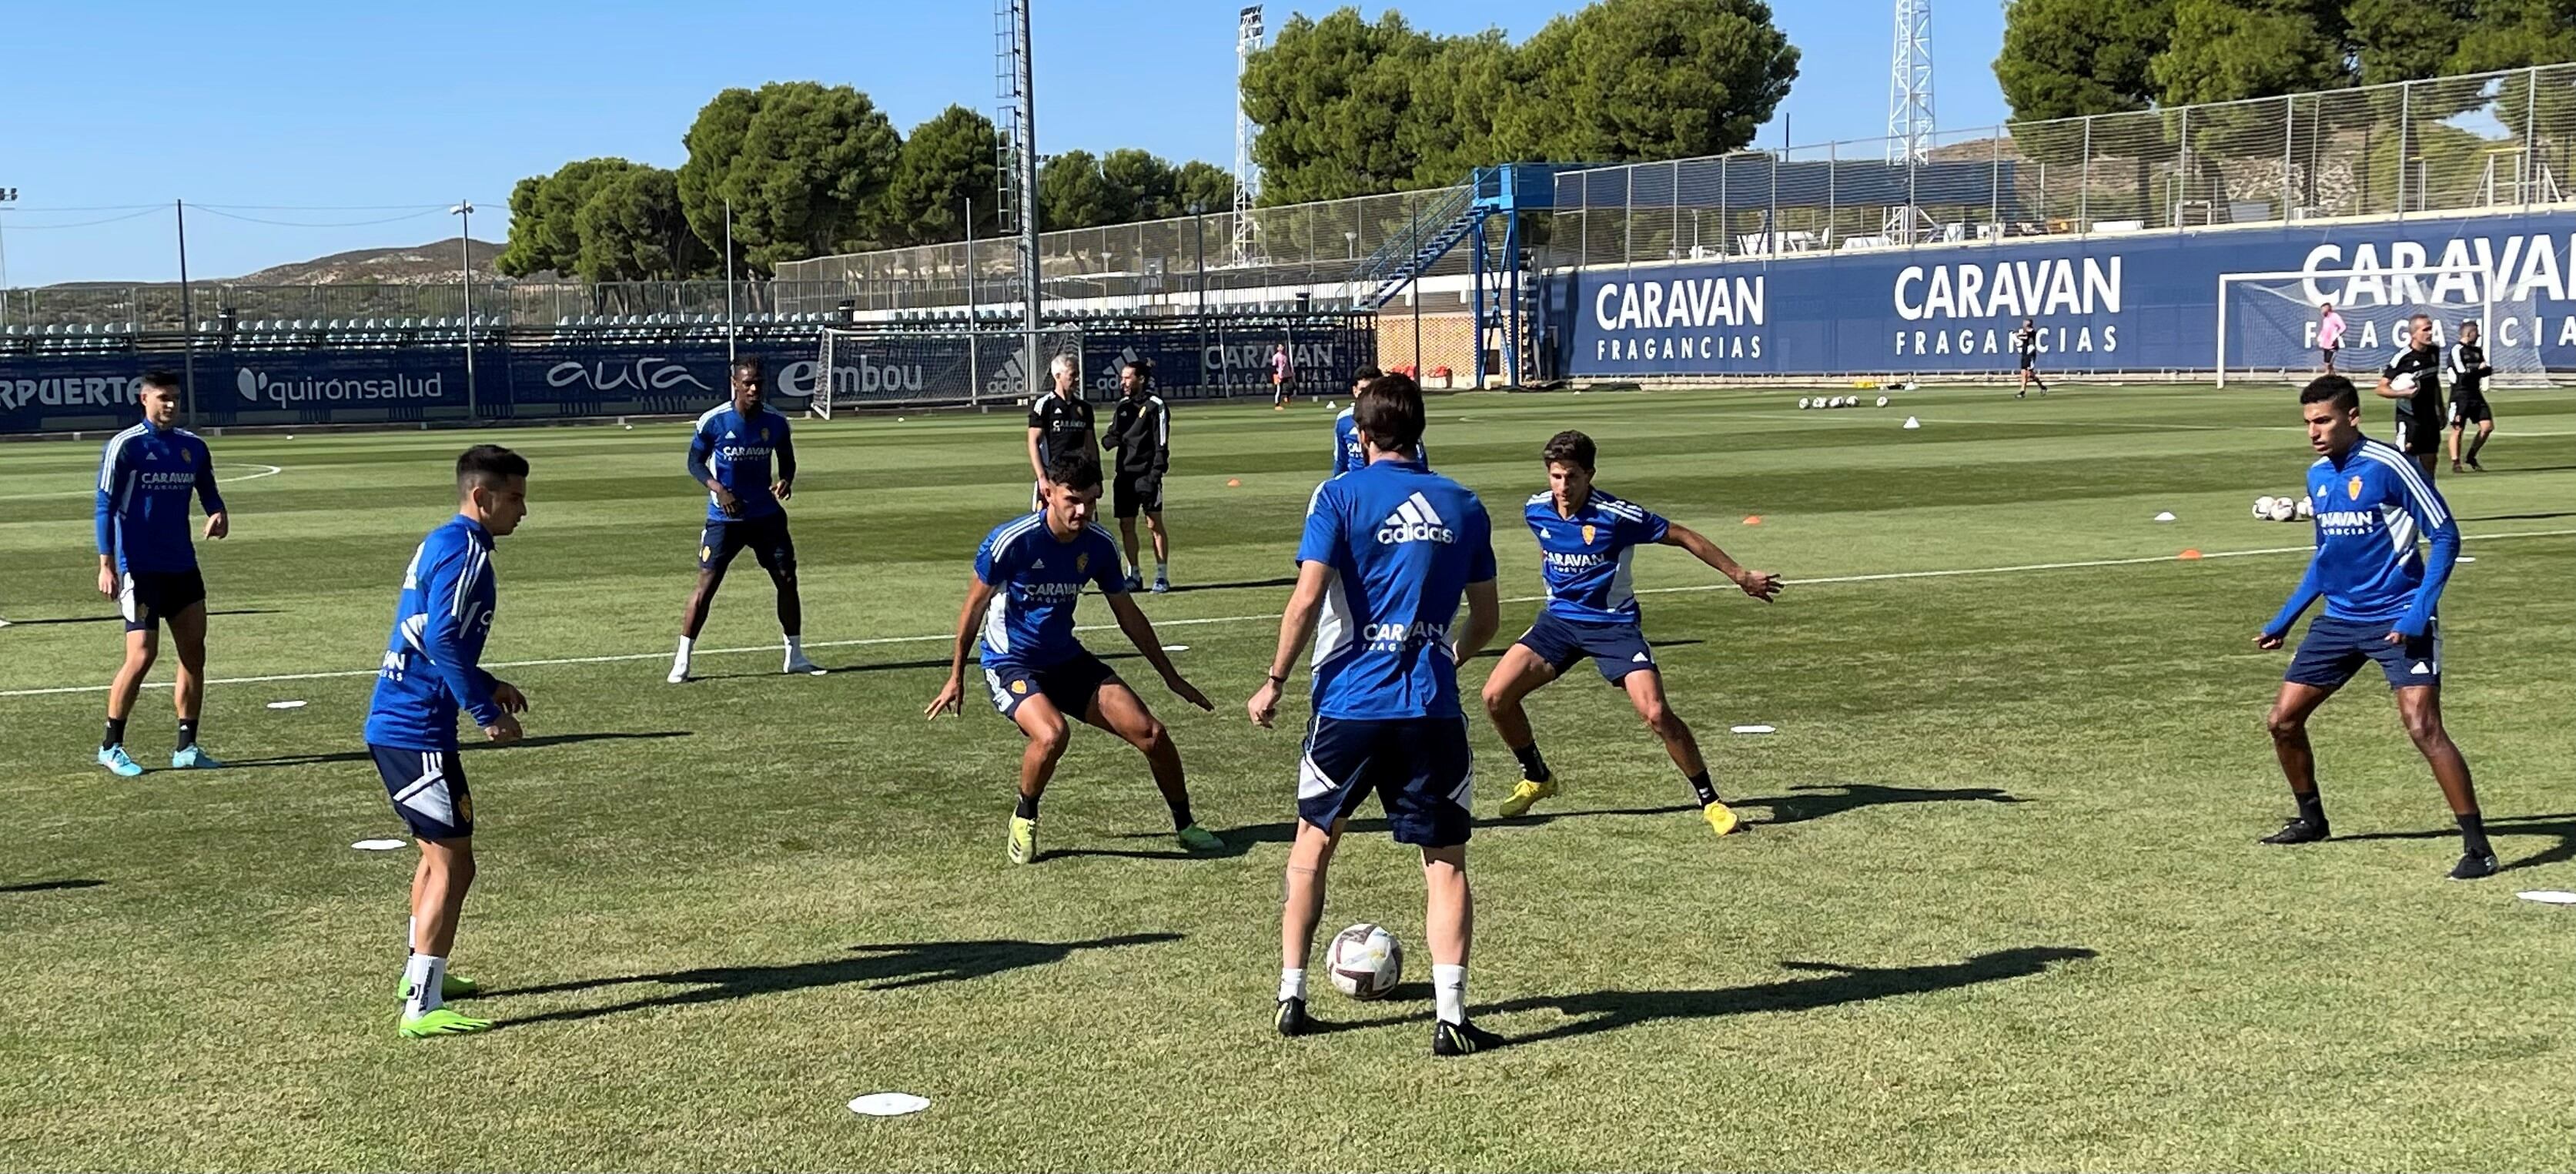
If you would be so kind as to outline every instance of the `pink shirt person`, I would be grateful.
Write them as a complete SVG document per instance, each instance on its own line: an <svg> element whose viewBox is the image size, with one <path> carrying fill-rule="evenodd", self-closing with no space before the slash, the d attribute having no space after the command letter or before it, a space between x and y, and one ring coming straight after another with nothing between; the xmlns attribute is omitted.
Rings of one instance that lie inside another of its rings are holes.
<svg viewBox="0 0 2576 1174"><path fill-rule="evenodd" d="M2346 330L2344 319L2327 303L2322 310L2317 338L2317 344L2320 349L2329 351L2338 349Z"/></svg>

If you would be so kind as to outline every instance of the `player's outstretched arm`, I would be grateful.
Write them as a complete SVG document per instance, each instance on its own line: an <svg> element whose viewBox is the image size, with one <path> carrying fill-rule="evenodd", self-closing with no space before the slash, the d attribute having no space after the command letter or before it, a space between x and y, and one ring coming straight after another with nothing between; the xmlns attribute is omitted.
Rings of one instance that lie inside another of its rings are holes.
<svg viewBox="0 0 2576 1174"><path fill-rule="evenodd" d="M1725 576L1749 596L1767 602L1776 597L1785 585L1783 579L1774 572L1749 570L1741 566L1706 537L1678 523L1671 523L1661 543L1682 548Z"/></svg>
<svg viewBox="0 0 2576 1174"><path fill-rule="evenodd" d="M962 677L966 655L974 640L979 619L989 607L996 588L978 576L970 576L970 585L960 612L953 644L950 672L942 688L925 709L925 717L935 718L945 712L959 712L962 708Z"/></svg>
<svg viewBox="0 0 2576 1174"><path fill-rule="evenodd" d="M1324 598L1337 572L1329 562L1311 559L1301 563L1298 581L1282 617L1278 643L1267 671L1266 681L1247 702L1248 717L1258 726L1270 728L1287 675L1293 670L1301 649L1310 640Z"/></svg>
<svg viewBox="0 0 2576 1174"><path fill-rule="evenodd" d="M1212 711L1213 705L1201 691L1184 679L1170 660L1149 620L1128 594L1124 590L1105 593L1105 598L1122 632L1160 675L1166 686L1173 694L1205 711Z"/></svg>

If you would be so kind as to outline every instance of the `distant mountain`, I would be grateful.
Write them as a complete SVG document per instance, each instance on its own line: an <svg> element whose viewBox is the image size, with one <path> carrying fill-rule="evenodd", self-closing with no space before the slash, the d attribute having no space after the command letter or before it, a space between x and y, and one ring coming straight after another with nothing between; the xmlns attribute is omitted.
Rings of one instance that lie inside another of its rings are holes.
<svg viewBox="0 0 2576 1174"><path fill-rule="evenodd" d="M311 260L270 267L235 278L221 279L227 283L249 285L363 284L417 285L450 283L458 280L460 263L457 240L440 240L416 246L353 250ZM488 280L500 277L493 264L503 245L471 239L464 250L477 280Z"/></svg>

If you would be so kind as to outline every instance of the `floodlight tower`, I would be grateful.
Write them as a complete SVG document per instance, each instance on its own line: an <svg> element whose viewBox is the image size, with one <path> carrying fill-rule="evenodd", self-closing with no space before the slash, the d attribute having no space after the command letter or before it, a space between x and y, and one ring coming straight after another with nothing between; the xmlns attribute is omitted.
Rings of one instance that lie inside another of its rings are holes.
<svg viewBox="0 0 2576 1174"><path fill-rule="evenodd" d="M1237 46L1237 79L1235 113L1236 146L1233 171L1234 187L1233 213L1234 219L1230 253L1232 266L1252 265L1260 252L1251 212L1258 194L1260 174L1251 152L1255 126L1244 108L1243 83L1250 56L1262 48L1265 34L1262 6L1256 4L1240 9Z"/></svg>
<svg viewBox="0 0 2576 1174"><path fill-rule="evenodd" d="M1045 362L1039 353L1043 290L1040 267L1037 155L1035 149L1033 78L1030 25L1030 0L995 0L997 93L1000 102L997 213L1004 231L1016 230L1016 257L1022 304L1022 373L1030 396L1042 393Z"/></svg>
<svg viewBox="0 0 2576 1174"><path fill-rule="evenodd" d="M1913 170L1926 162L1934 135L1933 62L1929 32L1933 0L1894 0L1894 33L1887 138L1887 162L1907 167L1908 199L1902 206L1890 207L1883 226L1888 235L1913 240L1924 221L1912 198Z"/></svg>

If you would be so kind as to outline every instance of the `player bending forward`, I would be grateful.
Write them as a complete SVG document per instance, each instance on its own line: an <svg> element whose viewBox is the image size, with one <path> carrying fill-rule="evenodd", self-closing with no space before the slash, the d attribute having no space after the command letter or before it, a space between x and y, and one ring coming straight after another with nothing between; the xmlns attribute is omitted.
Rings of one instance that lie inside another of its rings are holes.
<svg viewBox="0 0 2576 1174"><path fill-rule="evenodd" d="M1196 853L1222 851L1224 842L1194 821L1181 760L1167 732L1133 690L1074 637L1074 615L1084 585L1098 586L1124 633L1176 696L1206 711L1213 705L1180 675L1125 586L1116 540L1093 520L1101 488L1100 464L1088 452L1073 450L1053 455L1042 471L1045 509L995 527L978 548L974 573L960 615L949 677L924 712L931 718L962 709L964 658L974 644L993 706L1027 737L1019 777L1017 806L1008 827L1007 856L1014 865L1036 860L1039 801L1069 741L1069 717L1115 734L1143 752L1170 811L1181 846Z"/></svg>
<svg viewBox="0 0 2576 1174"><path fill-rule="evenodd" d="M527 461L499 445L476 445L457 459L458 514L424 537L405 572L392 629L363 734L395 809L417 839L420 859L412 882L406 964L400 986L400 1034L414 1038L482 1031L491 1023L444 1006L444 1000L474 994L475 983L446 973L464 899L475 877L472 802L460 756L456 721L461 708L494 744L518 741L527 700L517 689L477 667L497 611L497 587L491 559L496 538L511 534L526 513Z"/></svg>
<svg viewBox="0 0 2576 1174"><path fill-rule="evenodd" d="M1498 618L1489 517L1473 492L1425 468L1413 454L1425 421L1419 388L1402 375L1374 380L1359 396L1357 417L1371 463L1321 483L1311 501L1298 553L1300 572L1266 681L1246 704L1252 721L1268 729L1300 647L1313 632L1313 712L1298 782L1298 821L1286 868L1281 977L1273 1025L1283 1036L1307 1033L1305 967L1324 902L1326 872L1347 819L1374 790L1388 816L1394 840L1420 848L1426 885L1426 936L1432 955L1436 1007L1432 1053L1452 1057L1498 1046L1505 1041L1470 1024L1465 1013L1465 986L1473 919L1465 850L1471 831L1472 755L1457 692L1456 665L1475 655L1494 634ZM1469 611L1465 632L1453 638L1451 629L1463 595Z"/></svg>
<svg viewBox="0 0 2576 1174"><path fill-rule="evenodd" d="M683 627L667 682L677 684L688 681L694 645L730 563L746 546L771 577L776 593L776 612L784 639L783 673L817 675L824 673L801 649L801 601L796 572L796 553L782 503L791 499L796 463L787 418L776 411L764 411L760 361L746 356L730 365L730 401L701 415L685 461L690 477L708 489L708 510L701 541L698 578L684 608Z"/></svg>
<svg viewBox="0 0 2576 1174"><path fill-rule="evenodd" d="M1651 648L1642 635L1639 607L1631 587L1631 560L1638 545L1658 544L1682 547L1739 586L1747 595L1768 603L1784 586L1776 573L1744 569L1702 535L1594 487L1596 444L1584 433L1566 430L1550 440L1542 453L1551 488L1528 499L1524 517L1537 538L1549 597L1531 628L1506 652L1483 688L1483 702L1498 734L1521 763L1523 778L1500 809L1505 819L1524 815L1537 800L1558 794L1558 786L1537 747L1522 701L1588 655L1608 683L1622 689L1688 780L1711 828L1721 837L1735 830L1738 819L1717 794L1691 729L1669 706Z"/></svg>
<svg viewBox="0 0 2576 1174"><path fill-rule="evenodd" d="M2391 686L2403 727L2427 761L2462 831L2463 855L2449 875L2456 880L2482 878L2497 871L2464 757L2444 729L2440 712L2441 640L2436 608L2460 546L2460 532L2445 503L2408 454L2359 433L2360 400L2354 384L2340 376L2323 376L2306 386L2300 398L2311 446L2320 455L2306 475L2315 508L2315 555L2296 589L2255 640L2262 649L2279 649L2299 615L2321 595L2327 606L2299 645L2267 721L2271 737L2298 812L2267 844L2299 844L2327 839L2330 830L2317 788L2314 756L2306 730L2309 715L2367 664L2376 661ZM2430 536L2429 560L2417 547L2417 534Z"/></svg>

